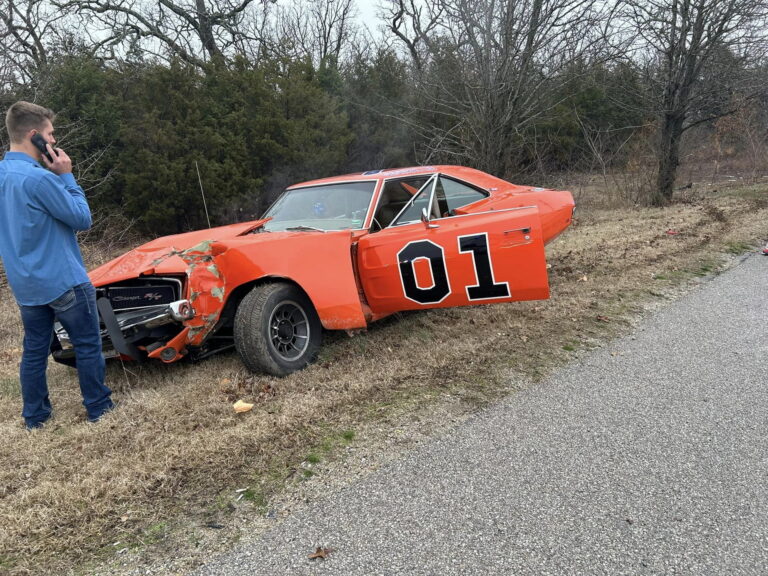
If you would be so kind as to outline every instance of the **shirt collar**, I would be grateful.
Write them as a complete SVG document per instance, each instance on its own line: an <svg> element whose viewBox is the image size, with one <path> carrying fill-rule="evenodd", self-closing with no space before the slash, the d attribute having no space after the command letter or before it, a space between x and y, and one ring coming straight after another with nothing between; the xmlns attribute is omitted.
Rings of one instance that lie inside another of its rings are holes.
<svg viewBox="0 0 768 576"><path fill-rule="evenodd" d="M39 162L24 152L11 151L7 151L4 156L4 160L15 160L24 161L40 166Z"/></svg>

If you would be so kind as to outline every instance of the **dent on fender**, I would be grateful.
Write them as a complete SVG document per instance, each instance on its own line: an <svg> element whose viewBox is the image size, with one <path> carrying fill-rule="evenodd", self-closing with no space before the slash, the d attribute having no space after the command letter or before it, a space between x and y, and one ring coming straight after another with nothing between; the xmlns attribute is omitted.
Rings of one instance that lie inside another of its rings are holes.
<svg viewBox="0 0 768 576"><path fill-rule="evenodd" d="M213 239L203 241L192 247L184 250L172 249L152 262L152 268L158 267L169 258L178 257L185 262L188 287L189 300L195 310L195 317L183 323L187 326L185 344L199 346L215 327L220 317L227 292L227 262L222 256L227 253L228 247ZM178 344L180 339L177 335L172 341ZM183 348L175 347L179 352L183 353ZM170 342L164 348L172 346Z"/></svg>

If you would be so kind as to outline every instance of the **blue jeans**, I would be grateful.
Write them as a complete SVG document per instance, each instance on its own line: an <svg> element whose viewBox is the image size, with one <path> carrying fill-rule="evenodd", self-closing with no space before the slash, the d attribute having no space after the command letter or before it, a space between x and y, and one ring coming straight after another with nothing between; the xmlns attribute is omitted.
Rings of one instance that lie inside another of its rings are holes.
<svg viewBox="0 0 768 576"><path fill-rule="evenodd" d="M20 306L22 320L24 327L23 353L20 368L20 378L23 403L23 415L28 428L38 427L50 417L52 410L49 398L46 376L47 361L54 332L54 322L57 318L67 332L74 347L80 388L89 420L95 421L105 412L112 408L111 391L104 383L105 373L105 363L102 353L98 311L96 305L95 289L91 283L85 283L72 288L55 300L46 305L32 306Z"/></svg>

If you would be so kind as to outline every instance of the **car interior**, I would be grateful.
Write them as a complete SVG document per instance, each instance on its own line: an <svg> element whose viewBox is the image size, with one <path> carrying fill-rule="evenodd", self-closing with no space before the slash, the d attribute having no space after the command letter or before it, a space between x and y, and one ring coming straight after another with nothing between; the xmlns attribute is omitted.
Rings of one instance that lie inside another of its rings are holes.
<svg viewBox="0 0 768 576"><path fill-rule="evenodd" d="M391 225L395 219L403 210L412 198L428 183L430 176L423 175L415 178L387 181L384 186L377 210L373 219L372 233ZM430 210L431 217L436 219L455 215L455 209L484 198L487 194L455 181L440 176L435 183L434 198ZM432 191L428 188L423 190L422 194L428 194ZM405 221L412 221L413 214L409 214Z"/></svg>
<svg viewBox="0 0 768 576"><path fill-rule="evenodd" d="M373 231L378 231L390 225L394 219L402 210L411 198L427 180L427 177L421 177L421 182L417 182L418 186L413 186L412 181L387 181L382 192L378 208L374 216Z"/></svg>

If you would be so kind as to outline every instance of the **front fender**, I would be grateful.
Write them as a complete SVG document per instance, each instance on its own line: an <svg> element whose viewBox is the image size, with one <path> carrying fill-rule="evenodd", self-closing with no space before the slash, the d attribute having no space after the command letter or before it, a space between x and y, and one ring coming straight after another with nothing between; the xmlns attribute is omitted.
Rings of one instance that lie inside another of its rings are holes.
<svg viewBox="0 0 768 576"><path fill-rule="evenodd" d="M276 277L288 279L298 285L312 301L324 328L337 330L364 328L367 324L353 268L351 251L352 243L352 232L346 231L318 232L264 233L243 237L227 242L227 250L213 258L220 276L225 279L227 293L238 286L266 277Z"/></svg>

